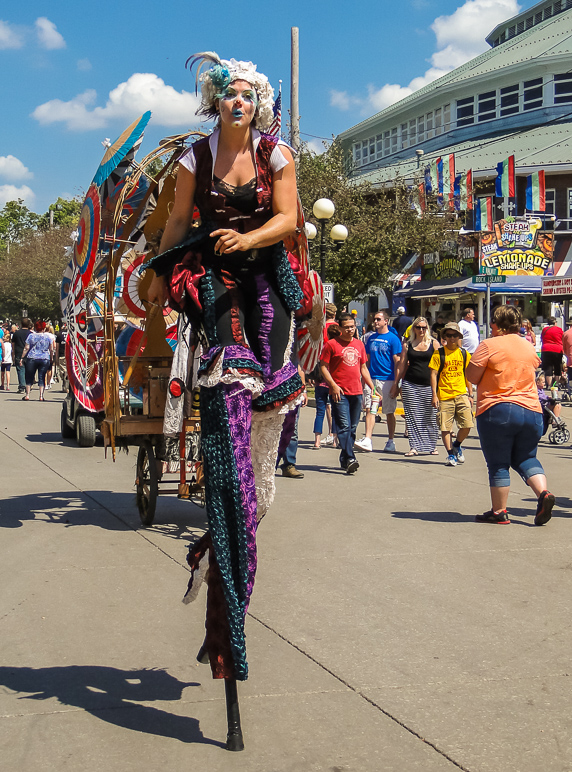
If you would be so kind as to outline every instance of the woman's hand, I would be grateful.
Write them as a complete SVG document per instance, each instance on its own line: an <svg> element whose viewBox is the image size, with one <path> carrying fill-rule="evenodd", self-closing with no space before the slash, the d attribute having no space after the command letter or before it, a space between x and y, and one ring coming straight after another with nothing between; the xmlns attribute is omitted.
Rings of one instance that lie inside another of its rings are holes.
<svg viewBox="0 0 572 772"><path fill-rule="evenodd" d="M231 253L237 251L246 251L252 248L253 238L248 234L242 234L230 229L218 229L210 234L210 238L218 238L214 248L215 254L220 254Z"/></svg>
<svg viewBox="0 0 572 772"><path fill-rule="evenodd" d="M390 392L390 396L392 399L396 399L399 394L400 390L399 385L398 387L397 381L391 388Z"/></svg>
<svg viewBox="0 0 572 772"><path fill-rule="evenodd" d="M154 303L162 307L166 304L168 298L165 277L154 275L149 287L147 295L150 303Z"/></svg>

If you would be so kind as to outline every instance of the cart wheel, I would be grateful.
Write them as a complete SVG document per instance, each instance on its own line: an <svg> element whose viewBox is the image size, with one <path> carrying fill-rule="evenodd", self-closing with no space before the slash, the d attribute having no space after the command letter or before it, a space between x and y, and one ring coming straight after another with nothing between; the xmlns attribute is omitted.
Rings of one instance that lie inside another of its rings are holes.
<svg viewBox="0 0 572 772"><path fill-rule="evenodd" d="M570 432L565 428L560 428L553 431L551 435L553 438L553 443L557 445L562 445L569 441L570 437Z"/></svg>
<svg viewBox="0 0 572 772"><path fill-rule="evenodd" d="M556 444L555 442L554 433L555 435L554 431L551 431L548 435L548 440L550 443L551 444Z"/></svg>
<svg viewBox="0 0 572 772"><path fill-rule="evenodd" d="M77 444L81 447L92 447L95 445L96 437L96 425L94 417L90 415L79 415L76 420L76 436Z"/></svg>
<svg viewBox="0 0 572 772"><path fill-rule="evenodd" d="M145 441L139 448L137 460L136 495L137 504L142 524L145 525L151 525L154 519L158 492L158 477L156 461L153 448L149 441Z"/></svg>
<svg viewBox="0 0 572 772"><path fill-rule="evenodd" d="M62 404L61 417L61 433L62 439L71 439L75 437L75 433L73 429L68 425L67 420L67 414L65 402Z"/></svg>

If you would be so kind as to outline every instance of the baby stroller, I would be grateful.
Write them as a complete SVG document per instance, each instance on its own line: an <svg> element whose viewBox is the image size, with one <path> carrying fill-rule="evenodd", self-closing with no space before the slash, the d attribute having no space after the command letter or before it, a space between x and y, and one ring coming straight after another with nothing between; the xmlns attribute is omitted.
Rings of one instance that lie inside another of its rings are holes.
<svg viewBox="0 0 572 772"><path fill-rule="evenodd" d="M548 435L548 439L551 444L560 445L567 443L570 439L570 433L566 426L565 422L560 416L556 416L551 408L550 403L542 403L543 413L543 421L544 427L543 436L551 425L553 428ZM552 404L555 401L551 400Z"/></svg>

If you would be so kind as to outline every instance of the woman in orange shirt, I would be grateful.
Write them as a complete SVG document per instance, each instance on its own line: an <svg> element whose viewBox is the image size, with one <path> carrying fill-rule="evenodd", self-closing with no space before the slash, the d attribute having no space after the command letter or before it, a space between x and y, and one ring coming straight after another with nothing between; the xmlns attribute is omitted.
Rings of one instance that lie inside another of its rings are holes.
<svg viewBox="0 0 572 772"><path fill-rule="evenodd" d="M534 525L543 525L550 520L555 497L548 491L544 469L536 456L538 443L543 433L542 411L535 382L535 371L539 363L538 357L532 345L519 335L522 322L520 311L512 306L499 306L494 311L491 326L493 337L482 342L474 353L466 371L467 380L477 385L477 425L482 449L488 467L492 506L491 510L474 518L479 523L510 524L506 508L510 486L510 468L515 469L534 492L538 500Z"/></svg>

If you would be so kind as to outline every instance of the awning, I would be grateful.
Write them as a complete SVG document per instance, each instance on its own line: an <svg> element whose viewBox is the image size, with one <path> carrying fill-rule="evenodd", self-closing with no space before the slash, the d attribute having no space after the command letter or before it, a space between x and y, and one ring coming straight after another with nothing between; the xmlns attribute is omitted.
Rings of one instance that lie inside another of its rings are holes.
<svg viewBox="0 0 572 772"><path fill-rule="evenodd" d="M417 298L435 297L447 295L454 295L460 293L477 293L486 292L486 284L472 284L472 277L457 278L418 282L414 286L394 291L393 296ZM541 294L541 276L507 276L504 284L490 284L491 294Z"/></svg>
<svg viewBox="0 0 572 772"><path fill-rule="evenodd" d="M432 281L420 281L416 283L411 287L394 291L394 296L421 298L465 292L466 285L471 281L467 278L458 277L451 279L444 279Z"/></svg>

